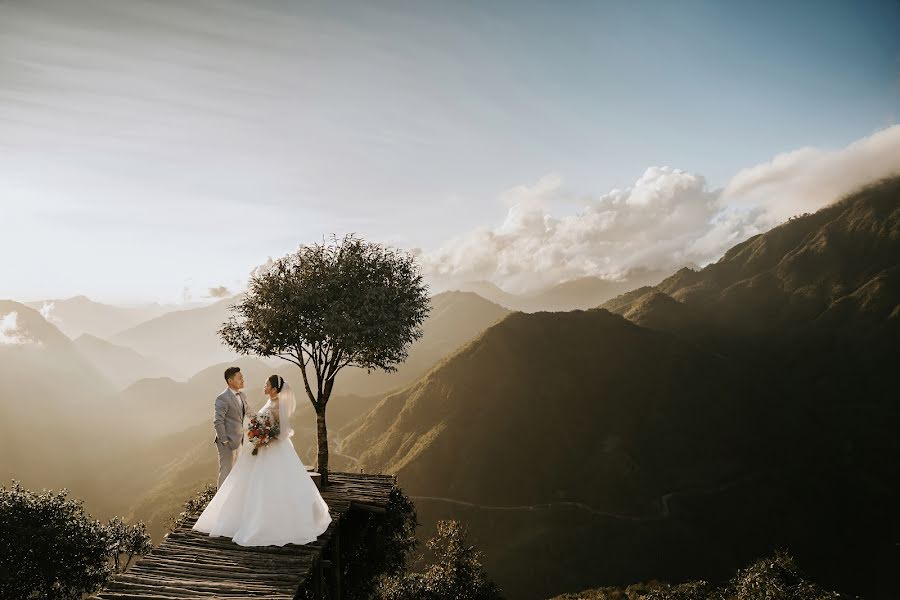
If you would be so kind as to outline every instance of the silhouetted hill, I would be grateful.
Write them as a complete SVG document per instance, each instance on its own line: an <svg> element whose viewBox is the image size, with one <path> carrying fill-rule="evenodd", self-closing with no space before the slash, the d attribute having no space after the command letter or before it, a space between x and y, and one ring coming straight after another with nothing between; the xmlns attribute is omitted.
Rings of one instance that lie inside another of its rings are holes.
<svg viewBox="0 0 900 600"><path fill-rule="evenodd" d="M747 405L731 390L737 379L729 364L671 336L642 328L606 311L597 309L585 312L512 314L412 385L384 399L345 443L349 454L358 453L363 468L398 473L405 488L412 494L442 496L487 504L529 504L563 499L587 503L601 510L639 515L655 513L659 496L666 491L727 477L734 465L747 461L738 424L752 419ZM575 465L592 477L574 477L571 468ZM688 459L697 455L710 458L702 465Z"/></svg>
<svg viewBox="0 0 900 600"><path fill-rule="evenodd" d="M698 312L694 308L676 300L672 297L654 290L641 295L628 305L622 316L635 323L651 329L682 334L686 337L691 337L697 328L705 325L704 316Z"/></svg>
<svg viewBox="0 0 900 600"><path fill-rule="evenodd" d="M471 292L443 292L431 298L432 308L423 325L423 336L411 345L408 356L395 373L372 372L368 374L363 370L355 368L345 368L338 374L335 388L336 392L343 394L374 395L401 387L416 379L440 360L452 353L510 312L506 309Z"/></svg>
<svg viewBox="0 0 900 600"><path fill-rule="evenodd" d="M123 388L141 379L164 376L167 372L167 367L156 360L145 357L130 348L117 345L89 334L83 334L74 340L74 344L81 354L89 360L116 387Z"/></svg>
<svg viewBox="0 0 900 600"><path fill-rule="evenodd" d="M34 301L25 303L29 307L39 310L46 309L51 322L70 338L75 338L85 333L105 339L121 331L168 312L172 308L156 304L151 304L129 307L115 306L96 302L84 296L76 296L68 299L55 299Z"/></svg>

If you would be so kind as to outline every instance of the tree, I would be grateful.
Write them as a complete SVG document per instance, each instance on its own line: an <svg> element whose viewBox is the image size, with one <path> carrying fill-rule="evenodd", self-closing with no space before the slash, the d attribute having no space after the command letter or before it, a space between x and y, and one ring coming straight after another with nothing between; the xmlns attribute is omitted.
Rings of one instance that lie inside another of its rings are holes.
<svg viewBox="0 0 900 600"><path fill-rule="evenodd" d="M434 553L435 559L422 573L406 572L383 578L379 584L377 597L381 600L501 600L500 590L488 576L482 564L482 553L473 546L466 543L467 528L459 522L452 520L437 521L437 535L425 544Z"/></svg>
<svg viewBox="0 0 900 600"><path fill-rule="evenodd" d="M21 487L17 481L10 488L0 487L0 598L7 600L24 600L34 598L58 600L78 600L85 594L94 592L106 583L113 573L125 570L134 556L146 554L151 548L150 539L142 522L128 527L120 518L115 518L105 525L86 514L80 501L67 498L67 491L35 493ZM120 561L120 554L128 556L123 565Z"/></svg>
<svg viewBox="0 0 900 600"><path fill-rule="evenodd" d="M328 447L325 414L338 371L349 366L391 372L406 358L409 345L423 334L421 327L429 311L430 302L419 266L412 255L348 235L341 240L333 237L330 243L301 245L296 252L277 260L265 271L251 278L246 296L232 308L232 315L218 332L225 344L239 353L281 358L300 367L306 394L315 412L317 421L318 469L323 486L328 484ZM316 374L313 382L308 367Z"/></svg>
<svg viewBox="0 0 900 600"><path fill-rule="evenodd" d="M141 556L147 554L152 548L150 537L143 522L139 521L133 525L129 526L119 517L112 517L106 527L110 537L109 550L114 563L116 572L125 572L129 567L131 562L135 556Z"/></svg>

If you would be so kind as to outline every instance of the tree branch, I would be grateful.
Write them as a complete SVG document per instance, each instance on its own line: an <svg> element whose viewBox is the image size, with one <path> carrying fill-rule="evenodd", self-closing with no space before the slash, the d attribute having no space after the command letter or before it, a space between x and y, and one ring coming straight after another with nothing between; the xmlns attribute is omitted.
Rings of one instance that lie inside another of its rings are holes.
<svg viewBox="0 0 900 600"><path fill-rule="evenodd" d="M317 407L317 401L313 394L309 384L306 368L307 363L305 360L300 366L301 371L305 389L308 397L314 409ZM301 356L304 350L301 345L300 348Z"/></svg>

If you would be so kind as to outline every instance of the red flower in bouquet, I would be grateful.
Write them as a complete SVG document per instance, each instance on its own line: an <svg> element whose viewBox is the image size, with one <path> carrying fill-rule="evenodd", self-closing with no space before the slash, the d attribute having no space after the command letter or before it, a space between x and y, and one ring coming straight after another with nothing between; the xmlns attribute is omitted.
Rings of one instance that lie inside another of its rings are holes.
<svg viewBox="0 0 900 600"><path fill-rule="evenodd" d="M265 446L275 440L280 432L278 423L273 423L271 415L265 414L263 415L251 415L250 422L248 428L248 437L253 444L252 454L257 455L260 448Z"/></svg>

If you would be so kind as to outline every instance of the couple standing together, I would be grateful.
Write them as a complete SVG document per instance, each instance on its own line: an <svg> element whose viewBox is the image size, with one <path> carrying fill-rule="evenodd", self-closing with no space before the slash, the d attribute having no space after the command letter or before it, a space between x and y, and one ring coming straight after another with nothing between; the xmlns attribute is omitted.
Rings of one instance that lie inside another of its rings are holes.
<svg viewBox="0 0 900 600"><path fill-rule="evenodd" d="M269 399L256 414L261 418L267 418L280 428L280 433L254 455L253 444L244 443L244 423L249 409L243 393L244 381L239 368L230 366L224 373L228 387L216 398L214 421L219 462L218 490L192 528L215 537L224 536L243 546L302 544L312 542L326 530L331 520L327 506L289 439L293 434L289 420L296 407L293 391L279 375L268 377L263 391Z"/></svg>

